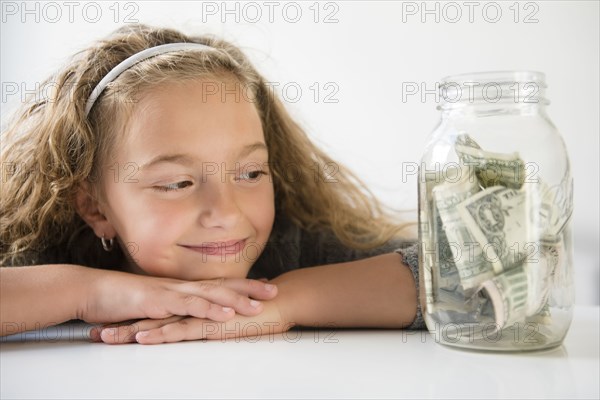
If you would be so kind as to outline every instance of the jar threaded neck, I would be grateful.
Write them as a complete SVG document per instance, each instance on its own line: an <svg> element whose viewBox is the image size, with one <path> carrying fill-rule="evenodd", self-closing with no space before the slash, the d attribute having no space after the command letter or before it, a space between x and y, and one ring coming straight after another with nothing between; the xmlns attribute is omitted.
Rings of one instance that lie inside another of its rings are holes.
<svg viewBox="0 0 600 400"><path fill-rule="evenodd" d="M445 111L451 111L472 106L508 106L515 105L532 106L544 106L550 103L545 97L546 82L544 73L535 71L493 71L489 72L471 73L448 76L442 79L438 86L440 98L438 109Z"/></svg>

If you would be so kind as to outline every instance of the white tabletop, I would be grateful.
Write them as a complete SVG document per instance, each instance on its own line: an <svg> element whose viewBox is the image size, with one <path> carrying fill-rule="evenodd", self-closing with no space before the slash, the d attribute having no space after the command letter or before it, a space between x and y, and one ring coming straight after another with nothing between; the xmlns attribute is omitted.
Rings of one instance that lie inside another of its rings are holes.
<svg viewBox="0 0 600 400"><path fill-rule="evenodd" d="M29 334L27 342L3 341L0 345L0 398L290 398L338 398L594 398L599 399L600 360L599 355L599 307L577 307L573 323L563 345L555 349L535 352L506 354L467 351L441 346L427 332L405 332L397 330L298 330L279 335L234 339L223 341L200 341L148 346L135 344L107 345L74 338L81 325L62 326L60 331L46 331L44 335Z"/></svg>

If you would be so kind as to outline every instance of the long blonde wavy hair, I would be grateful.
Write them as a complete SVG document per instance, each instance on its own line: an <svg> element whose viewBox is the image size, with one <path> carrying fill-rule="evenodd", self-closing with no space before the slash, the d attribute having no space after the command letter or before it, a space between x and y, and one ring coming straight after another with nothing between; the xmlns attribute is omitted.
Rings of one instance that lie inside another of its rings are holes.
<svg viewBox="0 0 600 400"><path fill-rule="evenodd" d="M75 212L74 197L84 182L98 182L100 169L116 142L117 121L124 120L133 108L136 95L158 83L206 77L232 77L252 90L270 156L269 166L273 175L276 209L286 214L295 224L309 231L330 229L344 245L357 249L373 249L398 236L405 225L390 209L383 206L355 174L329 157L310 141L303 129L292 119L275 93L268 88L265 80L236 46L211 35L187 36L175 30L155 28L143 25L128 25L117 30L88 49L76 54L68 65L41 85L40 93L25 103L2 133L1 161L3 168L0 215L0 235L1 265L12 265L22 254L39 251L62 242L82 226L83 222ZM87 118L84 110L87 98L98 82L116 65L128 57L149 47L175 42L194 42L208 45L218 51L164 54L144 61L128 69L109 85L97 101ZM338 166L334 183L324 172L332 165ZM290 164L295 167L293 182L285 173ZM322 174L315 178L315 170Z"/></svg>

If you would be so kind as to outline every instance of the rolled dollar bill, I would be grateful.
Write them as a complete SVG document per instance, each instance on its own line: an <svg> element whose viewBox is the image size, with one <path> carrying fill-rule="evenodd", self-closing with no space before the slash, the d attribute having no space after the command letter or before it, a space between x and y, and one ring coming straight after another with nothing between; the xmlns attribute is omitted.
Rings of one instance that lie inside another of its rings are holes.
<svg viewBox="0 0 600 400"><path fill-rule="evenodd" d="M484 297L488 299L492 305L497 329L501 329L517 322L547 322L549 317L548 295L553 271L557 262L556 255L546 248L539 259L532 258L521 265L495 277L483 283L477 293L484 293Z"/></svg>
<svg viewBox="0 0 600 400"><path fill-rule="evenodd" d="M523 266L518 267L499 275L483 283L478 293L483 293L484 297L488 298L493 307L495 322L497 331L516 322L524 321L527 314L528 290L528 285L527 272Z"/></svg>
<svg viewBox="0 0 600 400"><path fill-rule="evenodd" d="M529 255L523 265L527 277L528 291L528 298L526 312L526 316L532 316L538 314L547 303L549 293L552 283L551 281L559 260L559 255L554 246L545 246L541 245L539 249L539 254L533 254Z"/></svg>

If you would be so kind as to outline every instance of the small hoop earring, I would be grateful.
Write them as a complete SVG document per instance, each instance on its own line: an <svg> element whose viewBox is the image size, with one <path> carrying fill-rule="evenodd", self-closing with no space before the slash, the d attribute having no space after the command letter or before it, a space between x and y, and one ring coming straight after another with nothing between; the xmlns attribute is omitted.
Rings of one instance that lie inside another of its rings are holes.
<svg viewBox="0 0 600 400"><path fill-rule="evenodd" d="M109 252L113 250L114 244L114 239L112 238L107 241L103 235L101 239L102 246L105 251Z"/></svg>

